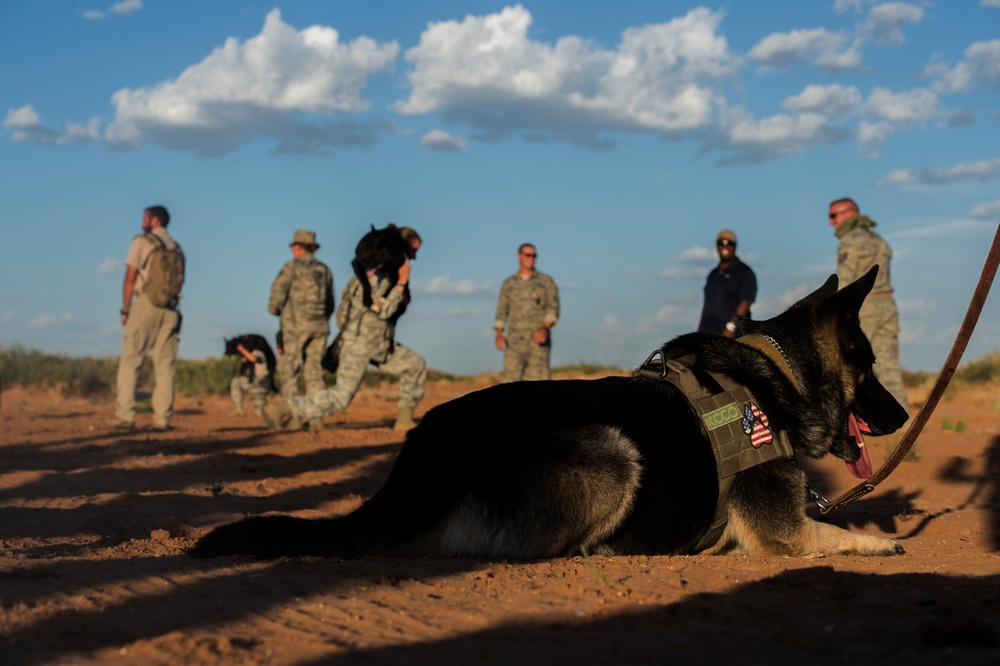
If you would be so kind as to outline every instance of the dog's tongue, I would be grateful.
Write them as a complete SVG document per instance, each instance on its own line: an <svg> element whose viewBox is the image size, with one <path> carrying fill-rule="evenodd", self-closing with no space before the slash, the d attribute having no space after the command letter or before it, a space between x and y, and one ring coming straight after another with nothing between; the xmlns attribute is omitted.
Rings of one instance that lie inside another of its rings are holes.
<svg viewBox="0 0 1000 666"><path fill-rule="evenodd" d="M857 444L860 450L860 457L856 462L846 462L848 470L855 476L862 479L866 479L872 476L872 471L869 456L865 444L861 428L853 413L850 413L848 419L848 430L850 435L854 437Z"/></svg>

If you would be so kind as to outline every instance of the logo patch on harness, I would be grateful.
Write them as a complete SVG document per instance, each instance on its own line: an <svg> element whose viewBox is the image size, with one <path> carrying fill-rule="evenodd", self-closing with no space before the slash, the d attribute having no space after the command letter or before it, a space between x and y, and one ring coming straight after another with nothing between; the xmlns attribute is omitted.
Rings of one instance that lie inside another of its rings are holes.
<svg viewBox="0 0 1000 666"><path fill-rule="evenodd" d="M764 444L768 444L773 441L772 434L768 426L768 418L755 404L751 403L744 407L742 422L742 426L745 433L751 437L751 443L754 448L759 448Z"/></svg>
<svg viewBox="0 0 1000 666"><path fill-rule="evenodd" d="M741 415L739 408L739 404L734 402L707 413L703 415L707 428L711 431L740 419Z"/></svg>

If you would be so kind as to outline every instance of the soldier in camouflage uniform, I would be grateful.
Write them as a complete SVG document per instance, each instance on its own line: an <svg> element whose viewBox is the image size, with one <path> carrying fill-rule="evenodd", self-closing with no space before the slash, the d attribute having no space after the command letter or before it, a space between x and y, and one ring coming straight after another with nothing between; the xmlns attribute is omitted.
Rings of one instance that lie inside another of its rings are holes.
<svg viewBox="0 0 1000 666"><path fill-rule="evenodd" d="M337 313L337 324L342 333L343 341L334 387L319 392L291 398L282 403L269 406L265 411L266 419L272 428L294 428L305 419L314 419L346 409L356 394L370 362L382 371L400 377L399 412L393 429L404 431L414 427L413 413L416 406L424 396L426 380L426 362L418 353L394 340L395 325L408 300L408 284L411 266L408 258L400 269L397 283L392 285L385 271L377 269L367 273L374 303L369 308L364 305L361 284L355 276L351 278L341 295L341 303ZM414 258L421 241L415 230L402 226L399 231L412 247Z"/></svg>
<svg viewBox="0 0 1000 666"><path fill-rule="evenodd" d="M300 367L306 393L320 392L326 388L320 364L329 331L329 319L334 310L333 276L329 268L312 255L319 248L314 231L295 230L290 246L294 258L285 263L271 287L268 312L279 317L283 338L283 352L278 361L276 375L282 395L286 400L299 394L298 377ZM322 421L315 421L312 426L320 426Z"/></svg>
<svg viewBox="0 0 1000 666"><path fill-rule="evenodd" d="M532 244L525 243L520 246L518 251L519 271L504 281L501 287L494 325L496 336L495 345L498 350L505 352L503 366L503 381L508 382L523 380L545 380L550 378L551 328L556 325L559 315L559 303L558 290L552 277L535 270L537 251ZM504 330L505 324L508 329L505 337Z"/></svg>
<svg viewBox="0 0 1000 666"><path fill-rule="evenodd" d="M876 358L874 374L904 408L909 409L899 362L899 322L890 273L891 248L881 236L873 231L876 222L867 216L860 214L856 202L849 198L843 198L832 202L829 207L829 223L834 227L836 236L840 239L837 258L837 273L840 285L844 287L862 276L875 264L879 265L878 277L860 312L861 325L871 344Z"/></svg>

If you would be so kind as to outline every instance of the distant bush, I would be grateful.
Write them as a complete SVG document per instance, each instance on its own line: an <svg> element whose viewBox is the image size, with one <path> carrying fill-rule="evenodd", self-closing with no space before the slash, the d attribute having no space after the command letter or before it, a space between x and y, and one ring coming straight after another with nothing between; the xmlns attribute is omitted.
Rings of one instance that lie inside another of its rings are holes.
<svg viewBox="0 0 1000 666"><path fill-rule="evenodd" d="M104 398L114 396L118 358L73 357L30 350L18 345L7 347L0 345L0 390L16 386L47 388L66 396ZM238 359L218 357L199 360L178 359L176 370L177 392L186 396L228 394L230 381L237 371ZM982 384L1000 380L1000 350L962 364L956 372L954 384L961 385ZM553 376L586 376L626 373L621 367L582 362L554 367ZM363 387L372 388L398 383L397 376L370 367L363 381ZM904 381L908 387L917 388L925 385L936 377L935 372L904 372ZM472 381L483 377L456 375L428 368L428 380L453 382ZM138 386L148 388L154 384L151 359L146 358L140 370ZM326 384L333 385L336 376L325 372Z"/></svg>
<svg viewBox="0 0 1000 666"><path fill-rule="evenodd" d="M978 384L987 383L1000 378L1000 352L993 352L981 358L966 362L960 365L956 372L955 379L968 384Z"/></svg>
<svg viewBox="0 0 1000 666"><path fill-rule="evenodd" d="M113 395L117 371L117 359L104 359L46 354L36 350L28 350L18 344L11 347L0 346L0 380L3 389L15 386L53 389L66 396L81 397L93 396L98 397Z"/></svg>
<svg viewBox="0 0 1000 666"><path fill-rule="evenodd" d="M175 379L177 392L182 395L189 396L195 396L207 394L220 395L228 395L231 380L238 371L239 360L235 358L218 357L199 360L190 360L178 359L176 366Z"/></svg>
<svg viewBox="0 0 1000 666"><path fill-rule="evenodd" d="M953 376L952 386L960 386L982 384L986 384L996 380L1000 380L1000 352L992 352L980 358L961 363ZM928 384L937 378L938 373L925 371L908 372L904 370L903 375L904 384L910 388L919 388Z"/></svg>
<svg viewBox="0 0 1000 666"><path fill-rule="evenodd" d="M568 375L568 374L589 376L599 374L603 375L610 374L621 374L624 370L619 367L596 364L581 361L577 363L559 366L552 368L552 375Z"/></svg>

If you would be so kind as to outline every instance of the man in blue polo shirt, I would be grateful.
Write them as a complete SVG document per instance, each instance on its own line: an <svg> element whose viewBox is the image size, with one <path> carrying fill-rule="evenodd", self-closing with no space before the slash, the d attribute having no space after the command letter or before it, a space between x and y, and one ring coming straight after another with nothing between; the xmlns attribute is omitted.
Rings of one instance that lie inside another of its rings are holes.
<svg viewBox="0 0 1000 666"><path fill-rule="evenodd" d="M730 338L734 337L736 329L736 320L740 317L750 318L750 307L756 298L757 290L756 276L751 268L736 256L736 234L727 228L717 233L716 248L720 260L718 265L709 272L704 289L704 303L698 331L717 334Z"/></svg>

